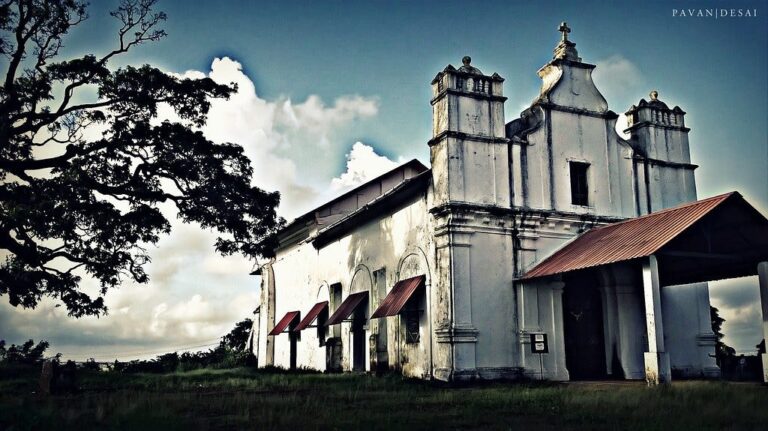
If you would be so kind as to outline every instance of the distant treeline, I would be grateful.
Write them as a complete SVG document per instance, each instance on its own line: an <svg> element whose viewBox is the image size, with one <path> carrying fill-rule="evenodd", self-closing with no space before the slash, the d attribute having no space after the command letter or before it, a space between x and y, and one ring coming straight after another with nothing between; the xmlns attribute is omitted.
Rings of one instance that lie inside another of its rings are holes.
<svg viewBox="0 0 768 431"><path fill-rule="evenodd" d="M127 362L115 362L107 365L107 370L126 373L168 373L178 371L186 371L204 368L210 368L219 369L255 365L250 358L254 357L246 350L232 348L221 342L216 348L199 352L185 352L180 354L176 352L160 355L150 360L135 360Z"/></svg>
<svg viewBox="0 0 768 431"><path fill-rule="evenodd" d="M154 359L123 362L116 360L112 363L106 364L106 371L126 373L165 373L206 368L219 369L255 365L247 345L252 324L251 318L239 322L228 334L224 335L216 347L207 351L161 354ZM45 353L49 346L47 340L36 343L31 339L20 345L13 344L7 348L5 340L0 340L0 368L38 367L46 360ZM66 364L61 364L61 354L57 354L46 359L54 363L56 369L65 367L69 369L104 370L101 364L92 359L80 364L68 360Z"/></svg>
<svg viewBox="0 0 768 431"><path fill-rule="evenodd" d="M34 365L42 362L44 353L48 348L50 344L46 341L41 341L37 344L31 339L20 345L11 344L7 349L5 340L0 340L0 364L17 365ZM61 355L56 355L57 359Z"/></svg>

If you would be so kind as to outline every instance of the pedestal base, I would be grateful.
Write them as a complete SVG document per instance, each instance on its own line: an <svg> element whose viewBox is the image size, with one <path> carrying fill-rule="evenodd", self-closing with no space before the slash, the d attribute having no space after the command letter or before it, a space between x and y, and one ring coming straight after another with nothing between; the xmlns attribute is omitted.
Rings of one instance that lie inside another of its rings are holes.
<svg viewBox="0 0 768 431"><path fill-rule="evenodd" d="M648 385L657 385L661 383L669 383L671 380L671 371L669 357L666 352L644 352L645 378Z"/></svg>

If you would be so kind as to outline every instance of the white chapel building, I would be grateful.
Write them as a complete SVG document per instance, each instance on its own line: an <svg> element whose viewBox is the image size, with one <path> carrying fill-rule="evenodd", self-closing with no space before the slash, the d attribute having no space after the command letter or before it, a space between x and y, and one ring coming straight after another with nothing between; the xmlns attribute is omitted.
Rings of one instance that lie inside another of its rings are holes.
<svg viewBox="0 0 768 431"><path fill-rule="evenodd" d="M429 168L414 159L296 219L280 231L273 258L261 266L261 303L254 331L254 350L260 366L303 367L324 371L399 372L406 376L447 381L482 379L646 379L653 383L679 377L718 377L714 354L716 338L711 329L708 281L759 274L764 314L768 316L768 220L735 192L698 201L684 110L666 105L655 91L626 112L629 140L615 132L617 117L591 79L595 66L581 60L564 22L553 59L537 72L542 81L540 94L516 120L504 120L503 77L484 74L465 56L459 68L449 65L431 81L433 113Z"/></svg>

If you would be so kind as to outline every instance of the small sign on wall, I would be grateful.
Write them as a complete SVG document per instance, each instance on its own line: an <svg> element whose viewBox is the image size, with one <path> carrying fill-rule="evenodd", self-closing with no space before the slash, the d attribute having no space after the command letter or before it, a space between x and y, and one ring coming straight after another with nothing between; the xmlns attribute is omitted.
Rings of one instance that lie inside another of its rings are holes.
<svg viewBox="0 0 768 431"><path fill-rule="evenodd" d="M531 353L536 353L540 354L544 353L548 353L548 343L547 334L543 333L537 333L533 334L530 334Z"/></svg>

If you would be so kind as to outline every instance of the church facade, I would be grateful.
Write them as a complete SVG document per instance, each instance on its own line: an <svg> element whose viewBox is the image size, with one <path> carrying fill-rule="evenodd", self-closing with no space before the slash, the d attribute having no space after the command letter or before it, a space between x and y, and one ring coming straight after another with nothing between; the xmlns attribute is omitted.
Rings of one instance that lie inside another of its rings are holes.
<svg viewBox="0 0 768 431"><path fill-rule="evenodd" d="M646 257L641 271L620 262L594 269L541 272L548 259L584 233L640 217L673 207L696 201L695 165L691 164L684 110L664 104L655 91L626 112L630 139L624 139L615 132L617 118L591 79L595 66L581 60L564 22L553 58L537 72L542 81L539 97L516 119L507 123L504 116L503 78L497 74L485 75L465 57L460 68L449 65L431 81L433 114L429 169L415 159L294 220L280 232L274 257L258 269L262 285L254 348L260 366L304 367L318 370L372 372L394 370L408 376L448 381L527 378L556 380L613 378L666 380L671 375L709 377L720 375L713 356L716 339L711 329L708 285L702 282L660 287ZM640 247L630 237L618 250Z"/></svg>

